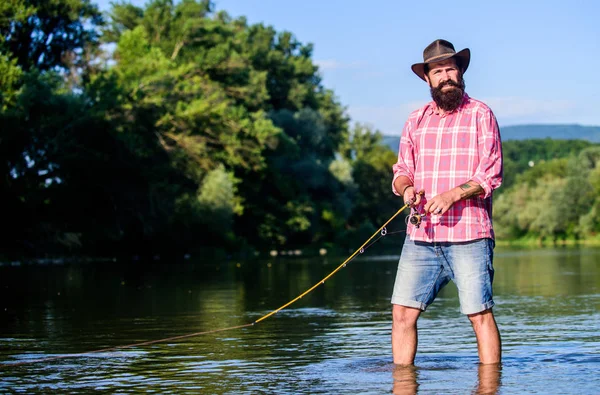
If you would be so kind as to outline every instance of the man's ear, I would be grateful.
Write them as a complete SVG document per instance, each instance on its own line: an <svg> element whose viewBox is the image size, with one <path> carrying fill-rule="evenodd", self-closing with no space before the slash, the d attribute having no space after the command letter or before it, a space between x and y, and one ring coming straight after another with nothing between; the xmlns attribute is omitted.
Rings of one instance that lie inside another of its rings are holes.
<svg viewBox="0 0 600 395"><path fill-rule="evenodd" d="M431 86L430 80L429 79L427 73L425 73L424 75L425 81L429 84L427 85Z"/></svg>

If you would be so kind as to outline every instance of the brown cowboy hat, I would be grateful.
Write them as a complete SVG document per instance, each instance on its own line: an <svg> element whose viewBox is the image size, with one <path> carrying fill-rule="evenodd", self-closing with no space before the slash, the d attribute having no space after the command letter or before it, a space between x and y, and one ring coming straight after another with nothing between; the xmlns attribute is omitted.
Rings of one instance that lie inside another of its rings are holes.
<svg viewBox="0 0 600 395"><path fill-rule="evenodd" d="M453 57L459 58L463 74L467 69L470 62L470 51L467 47L459 52L456 52L453 44L448 41L439 38L427 46L423 52L423 62L414 64L411 67L414 73L423 80L425 80L425 65L429 63L434 63L443 61Z"/></svg>

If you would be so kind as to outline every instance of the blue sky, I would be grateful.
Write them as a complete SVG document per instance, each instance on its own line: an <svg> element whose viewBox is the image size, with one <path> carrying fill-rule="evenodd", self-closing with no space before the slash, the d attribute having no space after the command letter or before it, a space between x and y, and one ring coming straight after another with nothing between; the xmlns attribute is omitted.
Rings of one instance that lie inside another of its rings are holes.
<svg viewBox="0 0 600 395"><path fill-rule="evenodd" d="M292 32L300 42L314 44L313 60L319 65L324 86L333 90L353 120L369 124L386 134L399 134L409 113L430 100L428 86L411 72L410 65L422 61L422 50L436 38L444 38L452 42L458 51L468 46L472 52L471 63L465 77L468 94L489 104L501 125L562 123L600 126L600 86L595 68L600 62L600 2L591 0L531 0L492 2L482 1L431 1L371 0L215 0L217 9L226 11L233 17L246 16L250 24L261 23ZM103 11L109 9L109 0L97 1ZM136 5L144 5L146 0L131 0Z"/></svg>

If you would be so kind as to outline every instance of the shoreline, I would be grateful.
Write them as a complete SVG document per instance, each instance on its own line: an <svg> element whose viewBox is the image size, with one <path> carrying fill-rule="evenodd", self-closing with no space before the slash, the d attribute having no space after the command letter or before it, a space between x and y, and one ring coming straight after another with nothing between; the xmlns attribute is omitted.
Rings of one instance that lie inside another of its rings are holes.
<svg viewBox="0 0 600 395"><path fill-rule="evenodd" d="M508 240L496 238L496 246L507 247L540 247L544 248L562 246L600 246L600 238L596 237L595 238L581 239L568 239L550 240L526 238Z"/></svg>

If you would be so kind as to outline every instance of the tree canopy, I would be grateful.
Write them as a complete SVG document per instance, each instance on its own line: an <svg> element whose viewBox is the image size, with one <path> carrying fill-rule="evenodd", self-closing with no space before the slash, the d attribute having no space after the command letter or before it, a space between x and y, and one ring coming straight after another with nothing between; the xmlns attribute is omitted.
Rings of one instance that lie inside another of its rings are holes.
<svg viewBox="0 0 600 395"><path fill-rule="evenodd" d="M396 155L383 144L383 135L367 125L353 124L334 92L323 85L319 69L312 58L313 48L289 32L231 17L207 0L151 0L143 8L118 1L105 16L88 0L13 0L0 4L0 170L0 202L7 213L0 240L3 253L22 256L76 252L97 255L176 253L182 255L189 251L233 251L358 246L403 204L391 191L391 168ZM497 203L499 234L506 238L533 234L543 237L584 237L598 231L600 210L597 146L581 142L569 143L545 140L505 144L506 181Z"/></svg>
<svg viewBox="0 0 600 395"><path fill-rule="evenodd" d="M5 126L0 144L3 154L3 203L15 214L4 239L5 246L27 253L53 252L66 248L101 253L109 248L130 251L187 249L201 247L238 248L248 244L257 248L287 248L338 241L341 232L353 231L349 219L357 208L355 184L339 178L334 169L343 160L339 147L351 137L348 118L333 92L322 85L318 69L312 59L312 45L300 43L292 33L259 24L250 26L244 18L233 19L225 11L216 11L213 2L154 0L142 7L116 2L104 19L95 6L85 0L55 0L48 2L20 0L3 7L2 44L2 121ZM389 172L380 161L377 169L361 170L367 180L372 171ZM369 143L381 151L376 139ZM348 167L349 177L356 170Z"/></svg>

